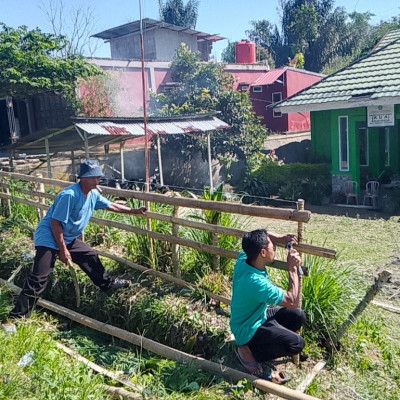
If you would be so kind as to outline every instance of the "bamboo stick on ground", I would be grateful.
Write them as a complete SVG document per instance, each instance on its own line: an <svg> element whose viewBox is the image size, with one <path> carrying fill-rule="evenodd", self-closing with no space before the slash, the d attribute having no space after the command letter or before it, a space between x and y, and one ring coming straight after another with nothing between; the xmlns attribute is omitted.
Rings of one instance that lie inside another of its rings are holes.
<svg viewBox="0 0 400 400"><path fill-rule="evenodd" d="M114 380L134 390L142 393L145 389L144 387L140 387L134 384L129 380L124 378L120 375L114 372L108 370L104 368L99 365L92 362L86 358L82 356L74 350L60 343L56 343L57 347L64 352L75 359L81 362L93 370L98 373Z"/></svg>
<svg viewBox="0 0 400 400"><path fill-rule="evenodd" d="M166 358L174 360L181 363L192 364L205 371L212 374L221 376L228 380L236 382L245 379L252 381L255 388L281 397L290 400L319 400L316 398L296 391L253 376L226 366L205 359L201 357L194 356L172 348L144 337L96 320L43 299L39 299L38 305L58 314L91 328L121 339ZM18 293L22 290L14 285L0 279L0 284L7 286Z"/></svg>

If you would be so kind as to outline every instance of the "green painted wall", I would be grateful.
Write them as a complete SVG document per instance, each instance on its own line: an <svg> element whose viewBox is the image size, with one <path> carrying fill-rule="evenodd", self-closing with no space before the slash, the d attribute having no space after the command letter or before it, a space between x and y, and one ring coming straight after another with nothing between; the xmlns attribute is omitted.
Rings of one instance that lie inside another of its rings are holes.
<svg viewBox="0 0 400 400"><path fill-rule="evenodd" d="M314 157L319 161L323 161L325 160L330 163L332 159L331 134L331 115L330 111L321 111L317 112L311 112L311 150Z"/></svg>
<svg viewBox="0 0 400 400"><path fill-rule="evenodd" d="M400 105L395 105L396 125L390 128L390 166L385 168L385 128L380 128L368 129L369 164L367 167L360 167L360 147L358 130L361 124L366 124L367 119L366 108L361 108L325 111L311 112L311 147L312 151L315 156L329 159L332 164L331 169L332 175L349 175L354 180L362 184L362 190L366 180L378 178L382 173L386 171L388 175L400 174ZM348 118L349 152L349 171L341 171L339 167L339 130L338 128L339 118L343 116Z"/></svg>

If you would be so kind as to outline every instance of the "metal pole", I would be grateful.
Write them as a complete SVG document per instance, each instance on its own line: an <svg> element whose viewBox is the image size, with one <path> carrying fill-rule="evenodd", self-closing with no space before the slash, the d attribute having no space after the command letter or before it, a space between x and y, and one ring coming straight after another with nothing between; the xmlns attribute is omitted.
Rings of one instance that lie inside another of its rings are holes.
<svg viewBox="0 0 400 400"><path fill-rule="evenodd" d="M211 160L212 162L211 155L211 145L210 132L207 132L207 139L208 155L209 173L210 187L210 191L212 194L214 190L213 185L212 167Z"/></svg>
<svg viewBox="0 0 400 400"><path fill-rule="evenodd" d="M145 156L146 178L146 191L149 192L150 190L150 165L148 143L147 118L146 94L145 75L145 71L144 60L145 56L144 49L144 36L143 31L142 8L142 0L139 0L140 20L140 29L141 51L141 61L142 83L142 95L143 117L144 122L145 144Z"/></svg>
<svg viewBox="0 0 400 400"><path fill-rule="evenodd" d="M160 181L160 185L163 186L164 186L163 173L162 162L161 149L161 145L160 136L161 135L157 134L157 145L158 161L159 167Z"/></svg>
<svg viewBox="0 0 400 400"><path fill-rule="evenodd" d="M45 145L47 161L48 177L49 178L51 179L52 177L51 162L49 146L49 142L48 138L45 138Z"/></svg>
<svg viewBox="0 0 400 400"><path fill-rule="evenodd" d="M125 180L124 163L124 146L125 142L121 142L120 145L120 153L121 171L121 181L124 182Z"/></svg>

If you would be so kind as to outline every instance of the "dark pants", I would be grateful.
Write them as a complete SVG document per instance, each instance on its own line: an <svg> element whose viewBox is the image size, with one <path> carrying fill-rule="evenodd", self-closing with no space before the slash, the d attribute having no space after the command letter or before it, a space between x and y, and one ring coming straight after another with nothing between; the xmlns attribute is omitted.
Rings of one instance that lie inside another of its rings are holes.
<svg viewBox="0 0 400 400"><path fill-rule="evenodd" d="M48 283L49 277L54 267L55 262L58 256L58 250L41 246L37 246L33 267L33 271L28 276L14 308L10 313L10 317L25 317L29 318L35 307L39 298L45 290ZM80 267L101 290L107 291L111 284L112 279L105 270L100 260L96 251L77 238L76 240L67 246L71 255L72 261L80 266Z"/></svg>
<svg viewBox="0 0 400 400"><path fill-rule="evenodd" d="M305 345L304 339L296 333L304 323L306 318L304 313L300 308L293 309L279 308L268 309L268 319L258 329L252 338L247 344L258 362L268 361L280 357L298 354L302 351Z"/></svg>

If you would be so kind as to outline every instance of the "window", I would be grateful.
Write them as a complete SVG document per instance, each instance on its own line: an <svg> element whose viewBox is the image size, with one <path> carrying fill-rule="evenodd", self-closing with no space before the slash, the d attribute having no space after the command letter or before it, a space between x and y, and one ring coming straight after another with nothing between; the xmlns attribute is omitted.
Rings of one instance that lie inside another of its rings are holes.
<svg viewBox="0 0 400 400"><path fill-rule="evenodd" d="M262 91L262 86L254 86L253 89L253 93L261 93Z"/></svg>
<svg viewBox="0 0 400 400"><path fill-rule="evenodd" d="M385 166L390 166L390 128L386 127L385 128Z"/></svg>
<svg viewBox="0 0 400 400"><path fill-rule="evenodd" d="M282 93L280 92L274 92L276 93L272 93L272 104L273 104L280 102L282 99ZM274 109L273 112L273 117L281 117L282 115L282 113Z"/></svg>
<svg viewBox="0 0 400 400"><path fill-rule="evenodd" d="M339 128L339 171L349 171L349 154L348 131L348 116L343 116L339 118L338 122Z"/></svg>
<svg viewBox="0 0 400 400"><path fill-rule="evenodd" d="M247 92L249 88L249 86L248 85L245 85L241 86L241 91L243 92Z"/></svg>
<svg viewBox="0 0 400 400"><path fill-rule="evenodd" d="M368 130L365 125L366 124L360 124L358 131L359 133L360 158L360 166L368 166L369 164L369 157L368 136Z"/></svg>

